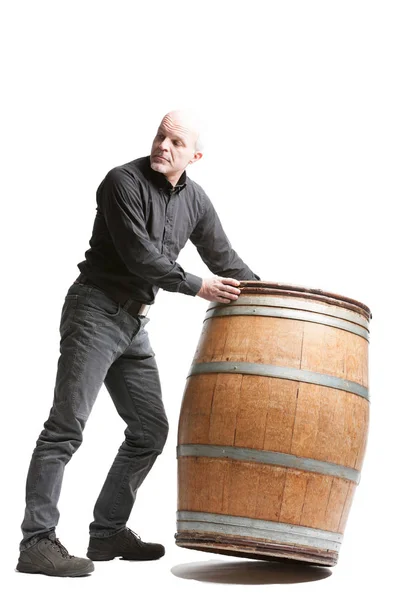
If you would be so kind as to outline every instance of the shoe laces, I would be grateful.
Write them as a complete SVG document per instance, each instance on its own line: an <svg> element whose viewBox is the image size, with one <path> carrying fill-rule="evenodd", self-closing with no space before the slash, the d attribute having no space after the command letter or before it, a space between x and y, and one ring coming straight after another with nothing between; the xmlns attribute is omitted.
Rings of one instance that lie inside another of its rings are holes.
<svg viewBox="0 0 400 600"><path fill-rule="evenodd" d="M64 558L74 558L74 556L70 555L66 548L63 546L58 538L53 538L55 539L50 539L51 544L56 547L56 548L61 554Z"/></svg>
<svg viewBox="0 0 400 600"><path fill-rule="evenodd" d="M132 534L137 538L140 540L141 540L141 538L137 533L130 529L131 528L126 527L126 530Z"/></svg>

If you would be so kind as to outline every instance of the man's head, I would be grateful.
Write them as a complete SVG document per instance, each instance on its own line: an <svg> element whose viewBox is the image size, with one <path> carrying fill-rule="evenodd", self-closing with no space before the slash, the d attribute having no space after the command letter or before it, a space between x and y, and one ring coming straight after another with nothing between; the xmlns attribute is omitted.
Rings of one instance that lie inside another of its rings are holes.
<svg viewBox="0 0 400 600"><path fill-rule="evenodd" d="M153 141L150 158L152 169L165 175L172 185L176 184L181 175L188 165L198 161L202 156L199 135L200 137L199 127L193 116L186 112L182 111L173 111L164 116L158 129L156 136Z"/></svg>

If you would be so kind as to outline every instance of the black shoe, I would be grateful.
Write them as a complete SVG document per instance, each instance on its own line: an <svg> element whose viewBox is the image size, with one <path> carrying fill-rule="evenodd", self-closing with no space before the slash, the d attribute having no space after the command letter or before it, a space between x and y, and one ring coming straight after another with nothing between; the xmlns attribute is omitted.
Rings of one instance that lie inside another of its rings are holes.
<svg viewBox="0 0 400 600"><path fill-rule="evenodd" d="M94 561L107 561L119 557L126 560L153 560L158 559L165 554L165 548L160 544L143 542L140 537L128 528L116 534L105 538L100 538L90 537L87 557Z"/></svg>
<svg viewBox="0 0 400 600"><path fill-rule="evenodd" d="M65 548L56 537L54 533L50 533L48 537L42 538L34 545L20 552L19 560L16 569L20 572L34 574L43 574L51 576L70 577L76 577L86 575L94 571L94 566L91 560L71 556Z"/></svg>

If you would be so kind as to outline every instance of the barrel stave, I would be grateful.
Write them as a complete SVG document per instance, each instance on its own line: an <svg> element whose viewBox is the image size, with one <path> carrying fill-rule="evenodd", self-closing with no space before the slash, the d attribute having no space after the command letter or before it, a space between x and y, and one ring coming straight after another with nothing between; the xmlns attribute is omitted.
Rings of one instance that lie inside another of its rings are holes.
<svg viewBox="0 0 400 600"><path fill-rule="evenodd" d="M283 453L291 453L297 456L333 463L360 470L365 452L368 431L369 403L360 396L332 388L265 377L224 374L203 374L190 377L187 383L181 409L178 439L178 444L205 444L251 448Z"/></svg>
<svg viewBox="0 0 400 600"><path fill-rule="evenodd" d="M202 457L180 457L179 462L179 481L186 483L179 496L178 511L189 511L213 513L271 521L341 533L344 531L355 487L355 484L346 480L324 475L275 466L239 462L228 459L213 459Z"/></svg>

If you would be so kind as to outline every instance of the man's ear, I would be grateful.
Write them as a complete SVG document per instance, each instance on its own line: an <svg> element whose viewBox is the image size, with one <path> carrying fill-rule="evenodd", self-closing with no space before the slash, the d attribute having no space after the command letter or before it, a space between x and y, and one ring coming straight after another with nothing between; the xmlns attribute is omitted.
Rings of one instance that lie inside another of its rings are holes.
<svg viewBox="0 0 400 600"><path fill-rule="evenodd" d="M189 162L189 164L194 164L192 163L196 162L202 158L203 154L200 152L196 152L193 157Z"/></svg>

